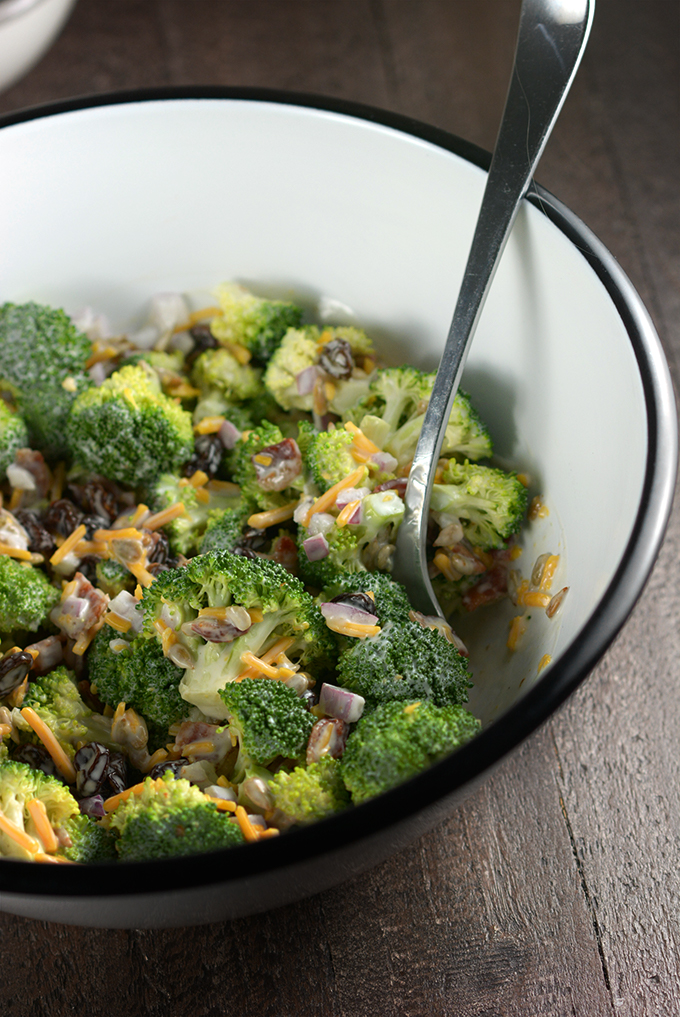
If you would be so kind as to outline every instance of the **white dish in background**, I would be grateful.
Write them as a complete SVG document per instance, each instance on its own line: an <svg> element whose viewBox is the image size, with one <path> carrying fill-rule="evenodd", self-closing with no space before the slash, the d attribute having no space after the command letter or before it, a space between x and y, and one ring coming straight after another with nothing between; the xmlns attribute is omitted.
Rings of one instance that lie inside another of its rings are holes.
<svg viewBox="0 0 680 1017"><path fill-rule="evenodd" d="M155 291L202 289L235 278L262 293L291 295L309 306L341 307L375 337L388 360L435 368L447 331L485 181L483 155L446 134L387 114L313 99L213 90L212 97L96 97L22 122L0 121L0 301L38 300L75 312L87 304L124 327ZM675 466L675 410L668 372L656 334L636 294L607 251L570 212L543 191L540 200L525 203L503 256L472 347L463 383L489 426L502 462L529 473L551 514L526 529L518 567L526 577L537 554L548 550L563 555L554 589L568 584L570 592L555 620L535 616L522 649L512 655L505 647L512 607L506 602L457 626L470 645L476 682L470 707L487 725L479 739L412 782L407 806L395 791L348 813L249 850L238 880L202 857L199 875L189 860L124 867L106 879L116 897L101 897L82 871L77 891L68 872L58 872L61 890L44 890L45 873L24 874L0 907L29 916L97 925L189 924L261 910L328 886L376 861L428 828L461 800L473 782L551 713L600 657L628 615L652 566L669 513ZM540 660L547 652L554 662L538 676ZM343 847L339 857L328 855L329 843Z"/></svg>
<svg viewBox="0 0 680 1017"><path fill-rule="evenodd" d="M0 0L0 91L8 88L29 71L41 58L54 41L70 14L76 0Z"/></svg>

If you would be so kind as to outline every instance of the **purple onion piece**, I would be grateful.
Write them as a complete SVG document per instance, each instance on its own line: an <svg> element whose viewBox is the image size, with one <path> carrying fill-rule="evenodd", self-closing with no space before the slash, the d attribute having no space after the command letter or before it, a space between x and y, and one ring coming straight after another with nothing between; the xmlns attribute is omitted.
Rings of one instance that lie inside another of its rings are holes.
<svg viewBox="0 0 680 1017"><path fill-rule="evenodd" d="M298 394L302 396L312 394L316 380L318 376L318 369L316 365L313 365L304 369L296 375L295 380Z"/></svg>
<svg viewBox="0 0 680 1017"><path fill-rule="evenodd" d="M106 814L104 807L104 800L102 794L97 794L92 796L80 799L79 804L80 812L93 819L98 819L103 818Z"/></svg>
<svg viewBox="0 0 680 1017"><path fill-rule="evenodd" d="M309 561L316 561L321 560L327 556L329 552L329 546L328 542L323 534L319 533L311 537L309 537L303 542L302 546Z"/></svg>
<svg viewBox="0 0 680 1017"><path fill-rule="evenodd" d="M230 420L225 420L218 432L218 436L225 449L232 450L240 439L241 433L235 425Z"/></svg>
<svg viewBox="0 0 680 1017"><path fill-rule="evenodd" d="M338 687L324 683L321 688L319 700L319 705L328 716L350 723L358 721L363 714L365 699L359 695Z"/></svg>
<svg viewBox="0 0 680 1017"><path fill-rule="evenodd" d="M375 625L379 622L377 616L362 609L353 604L328 602L320 604L320 609L323 616L328 620L338 620L367 625Z"/></svg>
<svg viewBox="0 0 680 1017"><path fill-rule="evenodd" d="M341 509L346 505L354 501L363 499L367 495L371 493L369 487L363 487L359 488L348 488L342 491L340 491L336 499L336 508Z"/></svg>
<svg viewBox="0 0 680 1017"><path fill-rule="evenodd" d="M393 456L386 452L381 451L371 455L371 462L375 464L382 473L393 473L396 469L398 465L398 460Z"/></svg>

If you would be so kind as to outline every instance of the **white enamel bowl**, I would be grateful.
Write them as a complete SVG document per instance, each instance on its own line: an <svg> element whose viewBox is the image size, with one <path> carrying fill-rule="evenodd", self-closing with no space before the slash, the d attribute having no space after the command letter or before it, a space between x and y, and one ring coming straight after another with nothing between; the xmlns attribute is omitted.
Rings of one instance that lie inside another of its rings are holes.
<svg viewBox="0 0 680 1017"><path fill-rule="evenodd" d="M520 651L506 649L509 603L465 620L459 627L469 642L476 679L470 706L485 723L477 740L400 790L310 828L222 856L98 869L0 864L0 908L40 919L109 926L180 925L242 915L293 900L338 882L393 852L450 812L490 767L542 722L588 673L626 619L651 569L670 509L676 458L675 408L668 372L657 336L638 297L612 257L569 211L544 191L525 202L501 263L472 348L464 383L493 432L498 457L532 477L532 493L542 494L550 514L527 528L518 565L526 575L537 554L548 550L562 555L555 589L568 584L570 592L555 620L535 616ZM291 294L329 319L362 323L390 360L435 368L447 329L483 189L485 155L448 134L388 114L314 98L244 90L106 96L7 117L0 124L0 300L35 300L75 310L90 304L123 328L155 291L207 289L226 279L238 279L264 293ZM546 653L553 661L538 677L539 663Z"/></svg>
<svg viewBox="0 0 680 1017"><path fill-rule="evenodd" d="M76 0L0 0L0 90L8 88L29 71L42 57L54 41L70 14Z"/></svg>

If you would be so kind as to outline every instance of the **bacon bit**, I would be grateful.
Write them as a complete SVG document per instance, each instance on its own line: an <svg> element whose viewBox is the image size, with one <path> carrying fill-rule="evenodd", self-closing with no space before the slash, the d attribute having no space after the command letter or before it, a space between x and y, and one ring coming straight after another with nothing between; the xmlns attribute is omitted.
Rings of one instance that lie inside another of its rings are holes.
<svg viewBox="0 0 680 1017"><path fill-rule="evenodd" d="M307 528L311 520L312 516L320 512L324 512L334 505L338 494L345 489L359 486L366 475L366 466L360 465L354 471L330 488L315 501L308 511L303 521L303 526Z"/></svg>
<svg viewBox="0 0 680 1017"><path fill-rule="evenodd" d="M518 643L526 630L526 619L522 616L517 616L510 622L510 630L506 645L509 650L514 651L517 649Z"/></svg>
<svg viewBox="0 0 680 1017"><path fill-rule="evenodd" d="M36 839L27 834L4 816L0 811L0 830L9 837L16 842L19 846L33 855L37 854L40 850L40 844Z"/></svg>
<svg viewBox="0 0 680 1017"><path fill-rule="evenodd" d="M554 575L560 559L560 555L550 555L545 562L541 578L539 584L539 590L546 594L550 589Z"/></svg>
<svg viewBox="0 0 680 1017"><path fill-rule="evenodd" d="M69 784L74 784L76 780L76 772L73 764L50 728L31 707L26 707L20 710L22 716L43 744L53 760L56 767Z"/></svg>
<svg viewBox="0 0 680 1017"><path fill-rule="evenodd" d="M194 426L194 433L201 435L216 433L220 430L222 424L226 422L226 418L223 416L214 416L210 417L205 417Z"/></svg>
<svg viewBox="0 0 680 1017"><path fill-rule="evenodd" d="M10 546L0 542L0 554L30 562L33 556L30 551Z"/></svg>
<svg viewBox="0 0 680 1017"><path fill-rule="evenodd" d="M537 674L540 674L543 669L551 663L552 659L551 655L547 654L544 654L539 662L537 669Z"/></svg>
<svg viewBox="0 0 680 1017"><path fill-rule="evenodd" d="M28 812L33 822L39 837L44 847L45 852L49 853L53 853L57 850L59 843L52 827L48 819L46 808L43 802L36 798L30 800L26 806Z"/></svg>
<svg viewBox="0 0 680 1017"><path fill-rule="evenodd" d="M257 529L265 529L271 526L291 519L299 503L300 502L296 501L275 509L251 515L248 520L248 526Z"/></svg>
<svg viewBox="0 0 680 1017"><path fill-rule="evenodd" d="M176 518L187 513L185 506L182 502L176 502L166 508L152 515L145 521L144 528L152 531L162 527Z"/></svg>
<svg viewBox="0 0 680 1017"><path fill-rule="evenodd" d="M539 518L546 518L549 514L549 509L539 496L535 496L532 500L527 514L530 521L534 521Z"/></svg>
<svg viewBox="0 0 680 1017"><path fill-rule="evenodd" d="M241 831L246 841L251 842L257 841L259 838L259 834L257 830L250 821L243 806L237 806L235 812Z"/></svg>
<svg viewBox="0 0 680 1017"><path fill-rule="evenodd" d="M349 502L340 512L336 520L336 527L341 528L347 525L353 514L361 503L361 499L356 499L356 500Z"/></svg>
<svg viewBox="0 0 680 1017"><path fill-rule="evenodd" d="M96 364L114 358L118 355L118 351L110 345L102 347L98 347L98 344L94 344L92 355L85 361L85 369L88 369L92 367Z"/></svg>
<svg viewBox="0 0 680 1017"><path fill-rule="evenodd" d="M70 551L74 550L77 544L84 538L87 531L85 524L80 524L64 541L54 553L49 560L51 565L55 566L65 558Z"/></svg>

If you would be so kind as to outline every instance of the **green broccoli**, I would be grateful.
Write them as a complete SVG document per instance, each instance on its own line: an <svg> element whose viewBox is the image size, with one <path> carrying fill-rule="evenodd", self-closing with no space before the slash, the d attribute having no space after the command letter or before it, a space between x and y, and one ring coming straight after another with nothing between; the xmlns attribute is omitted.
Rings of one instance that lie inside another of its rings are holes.
<svg viewBox="0 0 680 1017"><path fill-rule="evenodd" d="M304 756L314 720L297 693L282 682L268 678L254 678L230 683L218 692L227 710L230 735L238 741L239 752L231 779L237 784L261 767L265 767L278 757L301 760Z"/></svg>
<svg viewBox="0 0 680 1017"><path fill-rule="evenodd" d="M528 498L526 489L517 478L516 474L467 462L460 464L451 460L443 472L443 483L434 485L430 504L431 510L460 520L465 536L473 546L478 546L485 550L503 547L508 538L520 529L526 511Z"/></svg>
<svg viewBox="0 0 680 1017"><path fill-rule="evenodd" d="M240 498L238 491L222 493L209 487L201 489L208 495L208 500L200 500L195 488L185 479L171 473L162 473L148 491L148 499L154 511L160 511L178 502L184 505L186 513L177 517L163 527L168 536L172 551L190 557L198 551L211 514L238 506Z"/></svg>
<svg viewBox="0 0 680 1017"><path fill-rule="evenodd" d="M93 388L79 396L74 403L67 425L67 440L72 453L79 464L92 471L108 478L134 486L152 481L158 474L176 469L191 456L194 448L194 438L190 414L163 393L141 366L128 366L114 373L98 387Z"/></svg>
<svg viewBox="0 0 680 1017"><path fill-rule="evenodd" d="M202 352L192 366L191 381L203 392L220 392L228 402L239 402L255 398L262 392L261 370L248 364L241 364L227 348L219 347Z"/></svg>
<svg viewBox="0 0 680 1017"><path fill-rule="evenodd" d="M190 706L179 695L179 684L184 672L164 656L160 642L139 635L127 646L114 651L110 646L113 634L107 625L96 634L89 652L89 679L99 699L115 709L121 701L132 708L147 721L152 746L161 747L168 741L168 727L186 717Z"/></svg>
<svg viewBox="0 0 680 1017"><path fill-rule="evenodd" d="M0 632L9 633L17 630L36 631L47 618L50 611L59 600L60 594L50 583L44 572L30 565L24 565L6 555L0 555Z"/></svg>
<svg viewBox="0 0 680 1017"><path fill-rule="evenodd" d="M322 493L340 481L357 468L357 463L349 450L354 440L353 435L342 428L318 433L311 439L306 435L305 465L309 471L312 479Z"/></svg>
<svg viewBox="0 0 680 1017"><path fill-rule="evenodd" d="M339 528L334 526L324 535L329 547L327 556L321 559L310 561L303 545L310 533L300 524L297 532L298 554L298 571L304 582L313 587L320 589L334 582L338 577L347 573L359 573L366 570L361 559L359 540L354 527Z"/></svg>
<svg viewBox="0 0 680 1017"><path fill-rule="evenodd" d="M226 716L225 704L218 693L247 669L241 655L249 653L259 657L283 637L292 640L284 652L289 659L314 672L327 670L337 653L331 635L319 610L299 580L275 562L262 558L250 559L224 551L213 551L191 559L184 568L162 572L143 594L144 624L146 635L157 636L155 621L171 625L175 638L194 665L187 667L179 692L186 701L197 706L208 716L222 718ZM224 627L225 642L211 641L212 626ZM228 609L215 615L214 608Z"/></svg>
<svg viewBox="0 0 680 1017"><path fill-rule="evenodd" d="M221 392L216 389L210 388L204 390L197 402L193 414L193 421L195 425L207 417L223 416L237 428L242 431L250 429L254 426L255 421L251 411L251 404L237 404L226 399ZM259 405L264 396L260 396L254 403Z"/></svg>
<svg viewBox="0 0 680 1017"><path fill-rule="evenodd" d="M69 757L73 758L80 742L98 741L109 748L120 750L120 745L111 738L111 719L93 712L84 702L74 678L64 666L60 666L46 674L38 677L29 684L22 706L32 708L51 730ZM31 730L24 730L22 725L22 740L34 742L36 738Z"/></svg>
<svg viewBox="0 0 680 1017"><path fill-rule="evenodd" d="M86 815L78 814L67 819L60 825L61 839L72 842L59 848L56 853L58 857L62 856L73 862L82 863L114 862L117 857L115 845L115 837L110 831Z"/></svg>
<svg viewBox="0 0 680 1017"><path fill-rule="evenodd" d="M11 411L4 401L0 397L0 480L5 479L7 467L13 463L18 449L28 447L29 441L26 425L21 417L16 413Z"/></svg>
<svg viewBox="0 0 680 1017"><path fill-rule="evenodd" d="M225 283L217 288L217 295L222 314L212 320L210 328L215 338L241 344L251 352L256 363L266 364L288 329L299 327L302 317L302 309L290 302L257 297L242 286L232 283Z"/></svg>
<svg viewBox="0 0 680 1017"><path fill-rule="evenodd" d="M256 505L243 498L241 502L237 507L223 510L214 510L209 513L208 520L200 548L200 553L203 554L213 550L223 550L232 551L238 545L243 533L243 529L248 519L256 510Z"/></svg>
<svg viewBox="0 0 680 1017"><path fill-rule="evenodd" d="M411 606L405 589L401 584L394 582L386 573L364 571L337 575L331 584L324 588L320 597L320 602L328 602L340 596L346 596L355 593L372 594L379 625L385 625L388 621L401 622L408 622Z"/></svg>
<svg viewBox="0 0 680 1017"><path fill-rule="evenodd" d="M105 593L113 599L123 590L133 593L138 581L126 567L113 558L98 560L95 568L96 576L95 584Z"/></svg>
<svg viewBox="0 0 680 1017"><path fill-rule="evenodd" d="M350 734L341 762L342 777L352 796L353 803L358 804L401 784L463 745L476 735L481 727L479 721L459 705L438 706L426 701L414 701L409 703L399 702L385 703L360 719L355 730Z"/></svg>
<svg viewBox="0 0 680 1017"><path fill-rule="evenodd" d="M311 412L313 401L311 393L300 395L296 381L297 376L304 370L314 366L318 359L318 341L321 333L318 327L309 325L299 328L289 328L269 361L263 380L266 388L274 397L280 406L286 410L298 409Z"/></svg>
<svg viewBox="0 0 680 1017"><path fill-rule="evenodd" d="M63 783L57 779L18 761L5 761L0 763L0 813L20 834L26 834L34 840L34 845L27 845L21 836L14 838L12 829L8 831L0 825L0 856L28 860L38 851L44 852L47 846L38 830L28 806L35 799L44 806L46 818L53 831L79 814L78 803Z"/></svg>
<svg viewBox="0 0 680 1017"><path fill-rule="evenodd" d="M489 433L470 401L469 396L459 389L454 400L441 451L441 455L445 457L460 455L472 460L489 457L492 453L493 447ZM405 465L413 458L422 427L425 415L424 411L407 422L385 443L385 449L397 459L399 466ZM434 374L430 376L434 382Z"/></svg>
<svg viewBox="0 0 680 1017"><path fill-rule="evenodd" d="M424 411L429 401L432 387L432 376L413 367L405 365L380 369L370 384L367 396L352 411L351 416L357 424L364 414L370 414L383 420L393 435L402 425Z"/></svg>
<svg viewBox="0 0 680 1017"><path fill-rule="evenodd" d="M267 785L274 800L274 809L271 822L280 828L285 829L294 824L304 824L318 820L341 810L349 804L349 796L342 780L340 760L324 755L320 760L305 767L295 767L291 773L281 769Z"/></svg>
<svg viewBox="0 0 680 1017"><path fill-rule="evenodd" d="M298 499L304 484L304 477L301 468L298 475L291 480L291 485L283 490L271 490L264 487L259 482L254 457L261 454L270 447L277 445L284 440L282 431L275 425L263 420L257 428L249 432L239 441L227 457L227 466L232 479L239 487L244 498L253 503L261 510L265 511L284 506Z"/></svg>
<svg viewBox="0 0 680 1017"><path fill-rule="evenodd" d="M6 303L0 307L0 389L10 392L27 426L30 446L43 452L46 458L53 460L64 456L67 451L65 436L67 419L75 398L89 389L92 383L84 367L91 353L91 344L86 336L78 332L65 312L33 303L18 305Z"/></svg>
<svg viewBox="0 0 680 1017"><path fill-rule="evenodd" d="M220 850L242 844L244 840L238 824L227 814L218 810L199 789L184 779L176 779L167 771L163 776L154 780L147 777L142 791L120 803L110 817L110 827L120 836L115 844L120 861L138 861L173 857Z"/></svg>
<svg viewBox="0 0 680 1017"><path fill-rule="evenodd" d="M466 703L471 682L466 658L441 633L410 621L388 621L376 636L353 640L353 645L339 655L337 684L360 695L372 706L394 700L401 701L419 698L430 700L439 706Z"/></svg>

